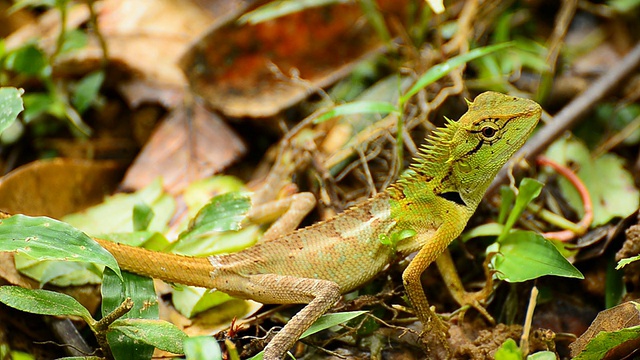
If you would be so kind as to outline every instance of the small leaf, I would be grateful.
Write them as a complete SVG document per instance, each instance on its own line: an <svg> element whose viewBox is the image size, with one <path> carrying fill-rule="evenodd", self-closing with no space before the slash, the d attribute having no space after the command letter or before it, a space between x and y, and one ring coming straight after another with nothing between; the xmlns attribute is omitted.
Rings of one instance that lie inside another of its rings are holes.
<svg viewBox="0 0 640 360"><path fill-rule="evenodd" d="M85 112L97 98L100 89L104 81L105 75L103 71L95 71L82 78L77 84L72 97L72 103L77 110L81 114Z"/></svg>
<svg viewBox="0 0 640 360"><path fill-rule="evenodd" d="M7 55L5 62L7 69L30 76L36 76L45 77L50 75L51 71L51 67L49 66L47 56L34 44L29 44L13 51Z"/></svg>
<svg viewBox="0 0 640 360"><path fill-rule="evenodd" d="M24 90L11 87L2 87L0 90L0 133L1 133L14 123L18 116L24 109L22 97Z"/></svg>
<svg viewBox="0 0 640 360"><path fill-rule="evenodd" d="M528 178L524 178L521 182L519 187L514 206L507 219L502 232L497 241L500 242L508 233L526 208L529 203L539 195L544 185L544 184L534 179Z"/></svg>
<svg viewBox="0 0 640 360"><path fill-rule="evenodd" d="M0 222L0 251L17 251L39 260L52 260L83 261L106 266L112 269L120 276L120 270L116 261L111 254L100 246L87 235L68 224L46 217L32 217L21 215L15 215Z"/></svg>
<svg viewBox="0 0 640 360"><path fill-rule="evenodd" d="M82 48L86 46L88 42L89 37L88 37L87 33L77 29L73 29L75 30L66 31L64 41L60 50L59 53L62 54L68 53Z"/></svg>
<svg viewBox="0 0 640 360"><path fill-rule="evenodd" d="M57 316L76 316L80 317L89 324L95 323L88 310L84 307L76 300L68 295L46 290L35 290L27 289L16 286L0 286L0 302L19 310L35 314Z"/></svg>
<svg viewBox="0 0 640 360"><path fill-rule="evenodd" d="M355 101L352 102L336 106L326 111L314 120L314 124L318 124L335 117L356 114L366 114L377 113L385 115L394 112L399 112L398 108L394 105L390 103L382 101Z"/></svg>
<svg viewBox="0 0 640 360"><path fill-rule="evenodd" d="M522 352L516 343L513 339L509 338L498 348L495 354L495 360L522 360Z"/></svg>
<svg viewBox="0 0 640 360"><path fill-rule="evenodd" d="M239 230L241 221L245 219L247 211L251 207L249 193L241 191L239 192L231 192L216 196L206 205L202 208L191 222L188 229L181 233L178 240L171 249L176 252L178 247L185 250L189 248L188 243L195 242L203 238L207 238L213 234L233 230ZM231 233L230 235L235 234L239 233ZM183 253L181 250L177 252Z"/></svg>
<svg viewBox="0 0 640 360"><path fill-rule="evenodd" d="M540 351L533 354L527 356L527 360L556 360L557 358L554 352L548 351Z"/></svg>
<svg viewBox="0 0 640 360"><path fill-rule="evenodd" d="M500 252L494 258L493 262L496 275L499 279L511 282L520 282L533 279L547 275L551 275L574 278L584 278L580 272L560 254L556 247L546 240L540 235L530 231L517 230L510 233L499 243L495 243L487 249L487 252ZM499 245L499 249L494 248Z"/></svg>
<svg viewBox="0 0 640 360"><path fill-rule="evenodd" d="M154 213L152 208L145 203L141 202L134 205L133 210L133 227L134 231L142 231L146 230L154 217Z"/></svg>
<svg viewBox="0 0 640 360"><path fill-rule="evenodd" d="M625 266L633 262L640 260L640 255L638 255L631 257L622 259L619 261L615 269L618 270L622 269Z"/></svg>
<svg viewBox="0 0 640 360"><path fill-rule="evenodd" d="M161 350L167 351L176 354L183 354L183 344L188 336L176 326L166 321L161 320L139 319L119 319L110 324L109 331L115 331L120 332L130 338L153 346Z"/></svg>
<svg viewBox="0 0 640 360"><path fill-rule="evenodd" d="M222 359L222 355L220 347L216 339L210 336L198 336L185 339L184 344L184 353L187 360L215 360Z"/></svg>

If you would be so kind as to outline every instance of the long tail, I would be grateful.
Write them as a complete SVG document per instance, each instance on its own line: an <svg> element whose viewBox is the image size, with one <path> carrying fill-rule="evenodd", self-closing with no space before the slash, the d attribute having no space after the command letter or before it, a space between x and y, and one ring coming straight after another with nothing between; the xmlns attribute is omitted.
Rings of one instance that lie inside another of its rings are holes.
<svg viewBox="0 0 640 360"><path fill-rule="evenodd" d="M114 256L120 267L124 270L132 272L141 275L159 279L169 282L208 288L213 288L213 283L210 272L215 270L207 258L192 257L174 254L158 252L99 239L94 239Z"/></svg>

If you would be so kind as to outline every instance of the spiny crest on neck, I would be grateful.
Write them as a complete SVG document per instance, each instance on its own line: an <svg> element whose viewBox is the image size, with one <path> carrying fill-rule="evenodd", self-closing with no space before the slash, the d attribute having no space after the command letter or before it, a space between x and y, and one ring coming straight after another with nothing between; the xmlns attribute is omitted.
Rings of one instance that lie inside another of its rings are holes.
<svg viewBox="0 0 640 360"><path fill-rule="evenodd" d="M427 138L427 142L421 146L410 168L417 173L426 176L432 176L449 160L451 143L454 135L458 128L458 123L445 117L446 122L444 127L434 130Z"/></svg>
<svg viewBox="0 0 640 360"><path fill-rule="evenodd" d="M398 190L408 183L412 182L416 180L416 175L429 179L443 171L443 167L448 166L447 162L449 159L451 142L459 126L458 122L452 120L445 117L446 121L445 126L434 130L427 138L427 142L421 146L408 171L404 173L396 183L396 187Z"/></svg>

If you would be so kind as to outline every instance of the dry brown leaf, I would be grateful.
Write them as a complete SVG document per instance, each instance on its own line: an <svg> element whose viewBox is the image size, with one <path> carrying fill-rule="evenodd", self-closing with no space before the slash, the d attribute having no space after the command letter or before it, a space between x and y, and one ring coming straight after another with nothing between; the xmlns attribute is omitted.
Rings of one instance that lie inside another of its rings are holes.
<svg viewBox="0 0 640 360"><path fill-rule="evenodd" d="M218 28L216 24L209 34L196 44L181 61L192 88L212 105L227 115L238 117L246 116L259 117L272 116L326 86L349 74L354 66L364 59L382 51L384 43L364 16L360 6L355 3L342 3L298 12L254 25L234 22ZM408 17L403 12L409 8L405 1L379 0L378 6L385 19L390 22L401 22Z"/></svg>
<svg viewBox="0 0 640 360"><path fill-rule="evenodd" d="M30 215L43 215L58 218L66 214L78 211L87 207L101 202L106 194L110 194L116 187L122 176L123 166L115 161L102 161L55 159L53 160L39 160L23 166L9 173L0 180L0 204L1 210L14 214L18 213Z"/></svg>
<svg viewBox="0 0 640 360"><path fill-rule="evenodd" d="M163 122L129 169L123 182L123 187L127 189L139 189L145 186L158 177L162 176L165 189L172 194L178 194L187 185L191 182L211 175L218 172L235 160L246 151L245 146L229 127L224 123L220 117L206 109L203 105L196 101L190 108L184 107L179 107L173 110Z"/></svg>

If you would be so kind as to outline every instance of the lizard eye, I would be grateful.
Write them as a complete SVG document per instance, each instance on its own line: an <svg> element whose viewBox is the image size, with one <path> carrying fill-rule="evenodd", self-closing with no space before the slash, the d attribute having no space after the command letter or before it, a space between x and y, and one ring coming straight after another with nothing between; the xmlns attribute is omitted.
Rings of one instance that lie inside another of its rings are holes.
<svg viewBox="0 0 640 360"><path fill-rule="evenodd" d="M487 140L491 140L497 133L497 129L494 128L489 126L486 126L482 128L481 131L482 136L486 138Z"/></svg>

